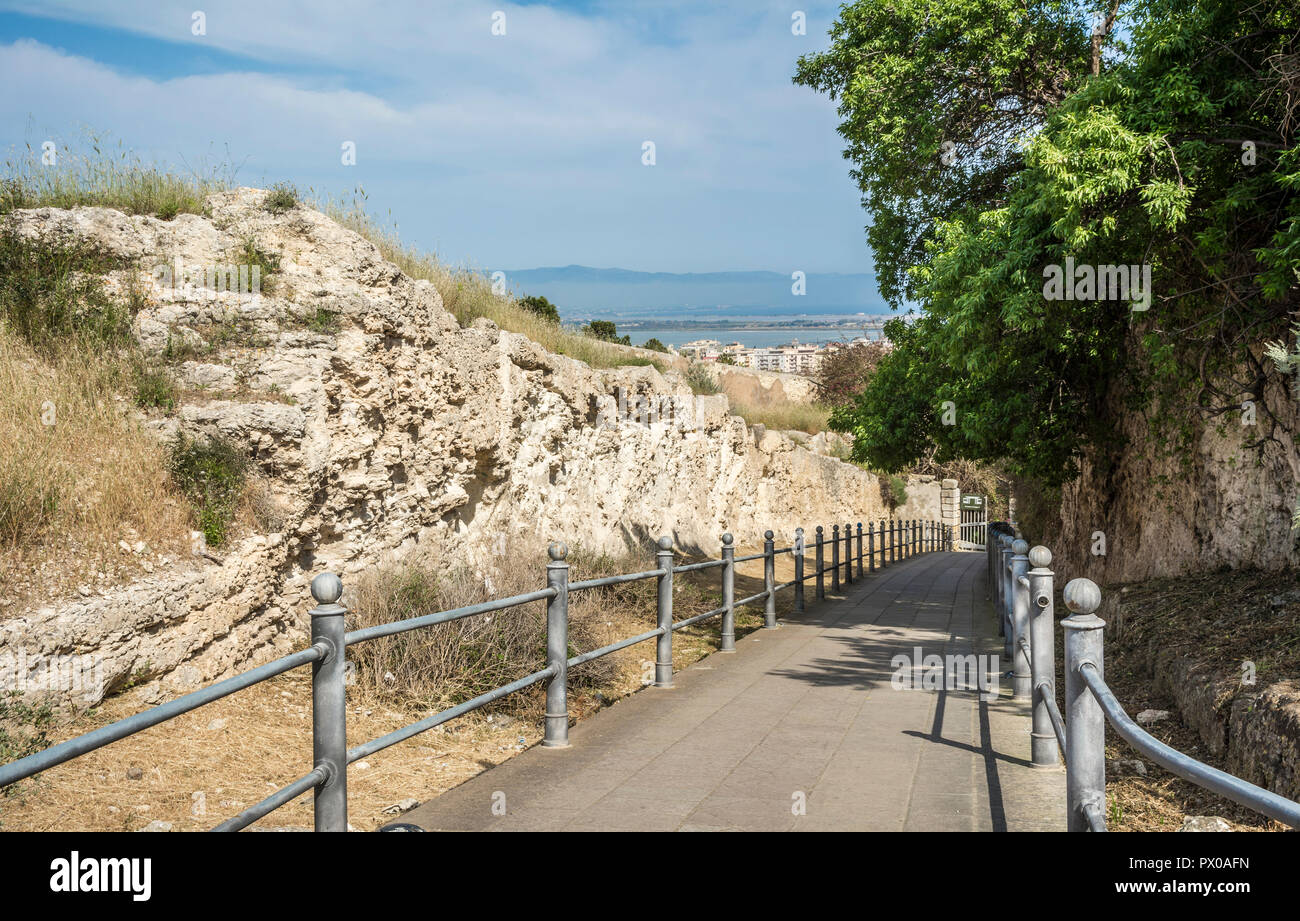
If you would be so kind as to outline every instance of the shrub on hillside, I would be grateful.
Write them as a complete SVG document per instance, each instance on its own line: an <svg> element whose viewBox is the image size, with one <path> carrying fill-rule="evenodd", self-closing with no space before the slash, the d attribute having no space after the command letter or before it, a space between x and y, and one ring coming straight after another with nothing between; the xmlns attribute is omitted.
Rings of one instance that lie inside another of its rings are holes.
<svg viewBox="0 0 1300 921"><path fill-rule="evenodd" d="M542 318L558 324L561 318L557 307L544 296L525 296L518 299L519 306L528 311Z"/></svg>
<svg viewBox="0 0 1300 921"><path fill-rule="evenodd" d="M864 388L888 349L883 342L857 343L827 352L822 358L813 377L819 402L831 407L849 406Z"/></svg>
<svg viewBox="0 0 1300 921"><path fill-rule="evenodd" d="M264 209L273 214L282 214L296 207L300 200L298 190L289 182L279 182L274 185L268 193L264 202Z"/></svg>
<svg viewBox="0 0 1300 921"><path fill-rule="evenodd" d="M603 341L625 345L631 345L630 337L626 335L620 337L617 333L616 325L613 321L593 320L582 327L582 334Z"/></svg>

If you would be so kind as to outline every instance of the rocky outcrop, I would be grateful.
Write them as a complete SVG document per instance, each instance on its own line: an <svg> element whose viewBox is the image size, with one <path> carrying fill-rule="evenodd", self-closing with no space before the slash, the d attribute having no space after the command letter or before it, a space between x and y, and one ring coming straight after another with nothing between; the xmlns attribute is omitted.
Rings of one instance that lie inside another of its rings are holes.
<svg viewBox="0 0 1300 921"><path fill-rule="evenodd" d="M1228 772L1291 799L1300 799L1300 681L1286 680L1256 686L1243 684L1239 676L1232 678L1198 660L1196 654L1153 645L1146 648L1144 665L1155 690L1169 696L1176 704L1184 723L1195 731L1211 754L1225 760ZM1138 714L1136 720L1145 726L1157 721ZM1169 715L1164 711L1142 711L1146 713Z"/></svg>
<svg viewBox="0 0 1300 921"><path fill-rule="evenodd" d="M56 603L0 622L0 648L42 656L93 654L103 663L104 691L140 683L147 700L188 689L282 653L302 640L309 579L327 569L341 573L346 584L381 562L419 551L441 561L475 565L503 546L534 546L539 557L549 537L611 551L666 533L681 547L714 550L724 529L751 545L769 527L788 539L795 527L886 516L877 479L859 468L731 415L726 396L694 397L680 373L641 366L598 371L482 320L460 328L430 283L405 276L364 239L305 206L275 216L263 209L264 191L242 189L210 197L211 216L180 215L170 222L97 208L21 210L8 218L19 232L36 240L87 242L138 266L110 276L111 285L142 287L146 304L135 319L135 334L146 353L190 353L176 373L203 398L190 399L169 417L141 419L160 433L219 434L247 448L278 511L273 529L181 567L91 597ZM214 291L181 283L186 268L240 264L252 253L279 267L260 292ZM635 409L619 407L619 390Z"/></svg>

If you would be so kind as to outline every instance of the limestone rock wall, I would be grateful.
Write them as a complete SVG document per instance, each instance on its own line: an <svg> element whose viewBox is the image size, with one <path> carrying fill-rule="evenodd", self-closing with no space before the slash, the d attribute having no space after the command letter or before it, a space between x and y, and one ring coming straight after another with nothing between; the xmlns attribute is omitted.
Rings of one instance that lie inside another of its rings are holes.
<svg viewBox="0 0 1300 921"><path fill-rule="evenodd" d="M1058 572L1088 577L1102 584L1171 576L1212 567L1279 569L1300 565L1300 537L1290 524L1300 490L1300 447L1289 434L1300 430L1300 405L1287 393L1287 382L1274 372L1252 415L1235 411L1194 424L1190 454L1185 461L1168 453L1142 413L1124 410L1118 396L1109 412L1124 432L1127 446L1108 466L1086 459L1081 476L1063 490L1059 527L1044 540L1056 555ZM1105 555L1094 553L1098 533L1105 535Z"/></svg>
<svg viewBox="0 0 1300 921"><path fill-rule="evenodd" d="M431 284L406 277L365 240L306 206L275 216L263 209L264 191L242 189L212 196L210 218L184 214L168 222L97 208L21 210L8 217L20 234L53 242L83 241L135 262L137 269L112 276L111 285L141 284L148 302L135 319L135 334L145 351L159 353L181 342L194 353L176 372L204 398L189 400L170 418L141 418L164 439L177 430L221 435L248 448L278 512L274 532L250 536L219 553L86 598L59 600L0 622L0 651L22 649L29 656L96 655L102 663L106 690L141 682L145 700L156 700L283 654L303 641L310 578L331 569L350 582L380 563L419 551L441 561L474 564L502 545L499 536L517 534L540 557L551 537L610 551L666 533L681 547L715 551L724 529L751 546L770 527L787 542L795 527L885 517L877 477L835 458L827 437L809 447L730 415L726 396L694 397L680 373L645 367L595 370L482 320L461 329ZM250 244L280 260L276 276L258 294L197 289L154 267L238 264ZM624 418L611 403L618 388L666 408L652 421ZM918 517L939 509L938 484L918 484L898 517Z"/></svg>

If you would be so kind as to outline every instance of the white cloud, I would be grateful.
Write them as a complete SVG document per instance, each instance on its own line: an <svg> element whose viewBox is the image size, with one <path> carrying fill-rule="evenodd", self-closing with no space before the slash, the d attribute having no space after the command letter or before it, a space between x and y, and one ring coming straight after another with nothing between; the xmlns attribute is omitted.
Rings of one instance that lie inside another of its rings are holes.
<svg viewBox="0 0 1300 921"><path fill-rule="evenodd" d="M381 211L391 207L407 235L426 246L441 238L449 255L508 267L574 262L687 271L730 267L857 271L867 264L855 191L840 156L831 103L789 83L797 54L824 44L813 10L806 39L789 35L789 5L632 4L600 9L587 17L539 6L448 3L429 13L424 4L312 3L310 14L252 0L193 4L207 13L207 37L190 37L188 11L159 14L150 3L55 0L8 7L121 29L172 41L199 42L269 65L298 64L290 72L260 73L256 65L234 72L166 79L135 76L29 41L0 47L0 78L10 90L0 102L7 143L22 142L21 125L68 135L80 123L105 131L139 149L170 159L228 146L237 161L247 156L244 181L288 177L337 192L362 182ZM358 143L358 167L341 168L337 154L343 139ZM640 166L641 141L657 144L659 166ZM507 36L489 34L493 9L507 13ZM310 73L334 74L325 87Z"/></svg>

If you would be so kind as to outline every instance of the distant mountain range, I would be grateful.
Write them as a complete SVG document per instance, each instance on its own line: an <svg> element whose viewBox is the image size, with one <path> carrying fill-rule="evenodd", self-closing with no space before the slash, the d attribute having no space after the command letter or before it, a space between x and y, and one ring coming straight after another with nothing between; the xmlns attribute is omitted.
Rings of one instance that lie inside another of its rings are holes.
<svg viewBox="0 0 1300 921"><path fill-rule="evenodd" d="M542 295L558 306L565 320L613 317L628 319L738 319L743 317L876 315L890 312L878 294L874 276L867 274L807 273L804 295L794 295L792 275L768 271L741 271L698 273L662 273L572 265L568 266L505 271L507 286L517 295Z"/></svg>

